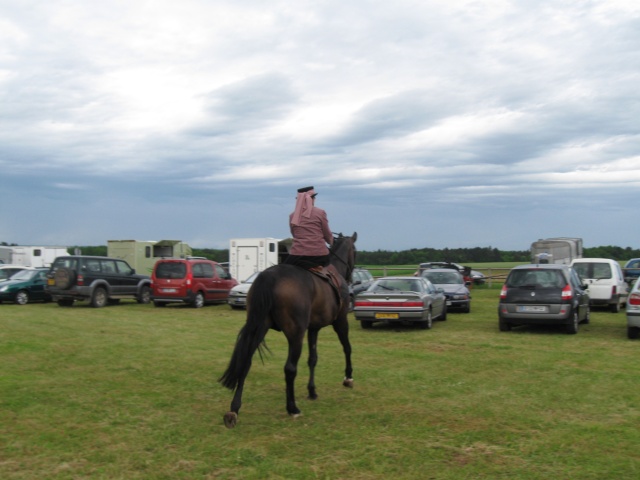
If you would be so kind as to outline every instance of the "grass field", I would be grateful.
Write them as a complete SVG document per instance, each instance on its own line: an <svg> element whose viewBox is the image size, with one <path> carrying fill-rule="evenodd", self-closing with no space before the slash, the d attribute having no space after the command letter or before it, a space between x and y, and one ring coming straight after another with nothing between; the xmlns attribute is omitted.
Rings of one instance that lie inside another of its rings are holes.
<svg viewBox="0 0 640 480"><path fill-rule="evenodd" d="M523 328L500 334L497 323L497 289L474 288L471 314L451 313L446 322L436 322L432 330L379 326L363 331L351 317L355 388L346 390L341 384L344 366L340 345L331 328L321 331L316 382L320 399L314 402L306 400L307 358L299 364L298 403L304 416L290 419L285 412L283 367L287 351L283 334L271 332L266 339L273 354L262 363L256 357L247 383L237 428L226 430L221 418L228 409L232 393L215 383L227 364L244 313L222 305L195 309L171 306L163 309L129 302L96 310L82 304L66 309L53 304L0 305L0 478L5 479L507 479L635 479L640 477L640 392L637 373L640 343L627 340L625 314L594 311L589 325L583 325L576 336L548 328Z"/></svg>

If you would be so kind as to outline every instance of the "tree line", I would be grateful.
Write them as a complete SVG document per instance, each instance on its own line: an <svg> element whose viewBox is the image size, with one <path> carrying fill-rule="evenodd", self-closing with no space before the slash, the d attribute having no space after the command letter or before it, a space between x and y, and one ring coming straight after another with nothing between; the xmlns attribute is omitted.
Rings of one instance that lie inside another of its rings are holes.
<svg viewBox="0 0 640 480"><path fill-rule="evenodd" d="M442 249L428 248L412 249L400 251L379 250L373 251L358 251L356 260L359 265L416 265L423 262L432 261L443 261L461 263L530 262L530 250L502 250L490 247L474 247L470 248ZM591 258L608 258L620 261L624 261L634 258L640 258L640 249L633 249L629 247L607 246L583 248L583 256ZM229 261L229 249L192 248L192 255L202 257L221 263ZM107 246L72 246L67 249L71 253L77 250L87 255L107 256ZM2 241L1 245L10 246Z"/></svg>

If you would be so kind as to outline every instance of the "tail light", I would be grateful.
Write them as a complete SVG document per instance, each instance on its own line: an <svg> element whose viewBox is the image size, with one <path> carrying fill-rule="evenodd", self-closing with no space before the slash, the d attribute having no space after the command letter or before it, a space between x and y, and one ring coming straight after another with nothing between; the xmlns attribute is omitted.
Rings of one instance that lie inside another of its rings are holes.
<svg viewBox="0 0 640 480"><path fill-rule="evenodd" d="M419 301L402 301L392 302L394 301L386 302L379 302L364 300L356 301L355 304L356 307L417 307L422 307L424 306L423 302Z"/></svg>
<svg viewBox="0 0 640 480"><path fill-rule="evenodd" d="M500 294L500 299L506 299L508 290L506 285L503 285Z"/></svg>
<svg viewBox="0 0 640 480"><path fill-rule="evenodd" d="M83 286L84 284L84 278L82 274L78 274L77 279L77 285L79 286Z"/></svg>
<svg viewBox="0 0 640 480"><path fill-rule="evenodd" d="M612 298L616 296L617 292L617 286L613 285L615 286L612 286L612 292L611 296Z"/></svg>
<svg viewBox="0 0 640 480"><path fill-rule="evenodd" d="M571 288L569 284L568 284L562 289L561 298L563 300L571 300L573 297L573 293Z"/></svg>
<svg viewBox="0 0 640 480"><path fill-rule="evenodd" d="M192 285L192 281L193 277L192 273L188 272L186 276L186 286L190 286Z"/></svg>
<svg viewBox="0 0 640 480"><path fill-rule="evenodd" d="M628 304L631 305L636 306L640 306L640 293L634 293L630 295L628 299Z"/></svg>

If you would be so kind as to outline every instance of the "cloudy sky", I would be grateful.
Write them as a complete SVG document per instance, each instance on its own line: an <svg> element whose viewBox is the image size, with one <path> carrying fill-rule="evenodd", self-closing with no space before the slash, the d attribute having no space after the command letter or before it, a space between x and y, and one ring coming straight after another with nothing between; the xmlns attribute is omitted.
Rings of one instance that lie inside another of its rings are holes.
<svg viewBox="0 0 640 480"><path fill-rule="evenodd" d="M160 0L134 1L0 0L0 241L29 245L106 245L107 239L182 240L194 247L227 248L230 237L289 237L288 220L297 188L314 184L334 232L358 233L360 250L490 246L502 249L526 249L538 238L557 236L583 237L585 246L611 245L640 247L637 224L640 187L640 3L636 0L488 0L354 1Z"/></svg>

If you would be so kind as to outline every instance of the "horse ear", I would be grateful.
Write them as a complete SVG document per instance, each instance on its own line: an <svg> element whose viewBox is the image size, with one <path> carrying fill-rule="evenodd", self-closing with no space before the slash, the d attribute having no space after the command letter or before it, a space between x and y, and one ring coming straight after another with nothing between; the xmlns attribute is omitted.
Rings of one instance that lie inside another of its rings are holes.
<svg viewBox="0 0 640 480"><path fill-rule="evenodd" d="M357 232L354 232L352 236L352 241L355 243L357 239Z"/></svg>

